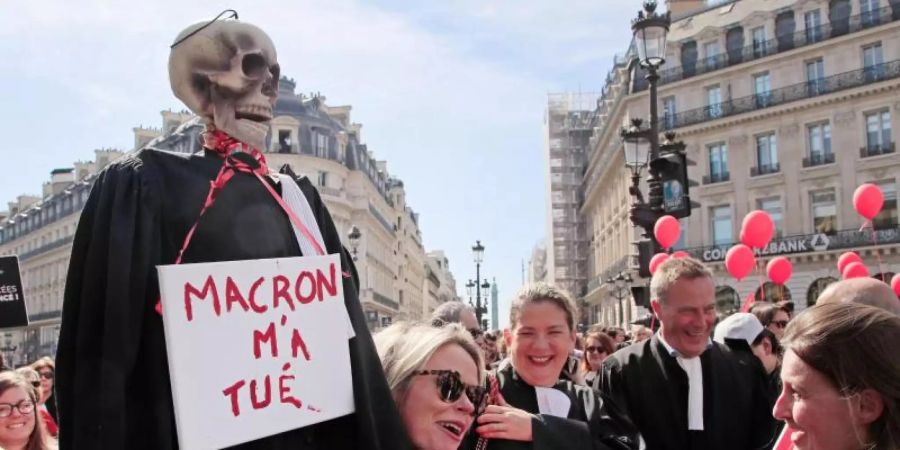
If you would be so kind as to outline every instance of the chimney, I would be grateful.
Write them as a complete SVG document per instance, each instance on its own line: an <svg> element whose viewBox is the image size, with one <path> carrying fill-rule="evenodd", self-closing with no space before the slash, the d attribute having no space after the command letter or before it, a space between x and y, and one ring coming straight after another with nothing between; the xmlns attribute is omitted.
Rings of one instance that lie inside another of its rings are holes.
<svg viewBox="0 0 900 450"><path fill-rule="evenodd" d="M667 6L667 10L671 12L672 19L680 18L694 13L701 10L705 9L707 5L705 0L666 0Z"/></svg>
<svg viewBox="0 0 900 450"><path fill-rule="evenodd" d="M60 169L54 169L51 173L51 190L52 194L57 194L61 192L75 181L74 168L62 168Z"/></svg>

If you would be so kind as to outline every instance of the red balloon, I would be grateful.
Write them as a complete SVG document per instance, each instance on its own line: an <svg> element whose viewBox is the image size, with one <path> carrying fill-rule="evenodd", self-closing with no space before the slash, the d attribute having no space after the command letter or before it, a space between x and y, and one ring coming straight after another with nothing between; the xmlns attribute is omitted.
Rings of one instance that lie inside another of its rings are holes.
<svg viewBox="0 0 900 450"><path fill-rule="evenodd" d="M669 255L665 253L656 253L651 259L649 264L649 268L651 275L655 273L658 267L663 263L669 259Z"/></svg>
<svg viewBox="0 0 900 450"><path fill-rule="evenodd" d="M683 251L677 251L673 253L672 252L671 257L680 259L682 258L686 258L690 256L687 252Z"/></svg>
<svg viewBox="0 0 900 450"><path fill-rule="evenodd" d="M748 246L761 249L767 246L774 235L775 225L769 213L761 210L754 210L744 217L740 234L740 239L742 243Z"/></svg>
<svg viewBox="0 0 900 450"><path fill-rule="evenodd" d="M900 296L900 273L898 273L893 276L890 282L892 288L895 293L899 298Z"/></svg>
<svg viewBox="0 0 900 450"><path fill-rule="evenodd" d="M680 236L680 224L677 219L670 215L659 217L654 227L654 234L657 241L662 248L671 248L678 240Z"/></svg>
<svg viewBox="0 0 900 450"><path fill-rule="evenodd" d="M746 245L742 244L736 244L727 251L725 259L725 264L728 271L733 277L739 281L746 277L752 270L755 264L755 256L752 249Z"/></svg>
<svg viewBox="0 0 900 450"><path fill-rule="evenodd" d="M792 263L785 257L776 257L769 261L766 268L768 278L777 285L784 285L790 278L792 274Z"/></svg>
<svg viewBox="0 0 900 450"><path fill-rule="evenodd" d="M861 258L857 253L850 251L844 253L839 257L837 265L840 273L842 274L847 265L851 263L856 262L862 263L863 262Z"/></svg>
<svg viewBox="0 0 900 450"><path fill-rule="evenodd" d="M859 262L852 262L846 266L841 276L845 279L857 278L862 277L867 277L870 275L868 269L863 263Z"/></svg>
<svg viewBox="0 0 900 450"><path fill-rule="evenodd" d="M865 183L857 188L854 193L853 200L854 207L859 214L869 220L872 220L882 209L884 201L884 197L882 191L877 185L870 183Z"/></svg>

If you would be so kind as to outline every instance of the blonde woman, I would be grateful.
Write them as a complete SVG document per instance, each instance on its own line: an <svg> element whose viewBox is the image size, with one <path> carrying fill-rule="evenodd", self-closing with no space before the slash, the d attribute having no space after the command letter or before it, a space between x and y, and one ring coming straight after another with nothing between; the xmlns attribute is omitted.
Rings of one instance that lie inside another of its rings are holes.
<svg viewBox="0 0 900 450"><path fill-rule="evenodd" d="M458 324L451 324L436 328L426 324L404 323L400 322L375 335L375 344L383 366L388 383L413 446L419 450L456 450L469 429L475 417L483 408L485 393L482 374L483 361L480 351L468 331Z"/></svg>

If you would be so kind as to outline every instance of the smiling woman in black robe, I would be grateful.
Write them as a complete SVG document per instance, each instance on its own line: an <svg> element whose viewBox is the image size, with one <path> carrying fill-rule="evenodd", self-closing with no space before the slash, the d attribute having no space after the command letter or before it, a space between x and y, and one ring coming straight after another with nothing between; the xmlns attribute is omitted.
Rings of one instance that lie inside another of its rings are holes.
<svg viewBox="0 0 900 450"><path fill-rule="evenodd" d="M159 293L156 265L173 263L184 237L195 221L223 159L209 151L188 155L150 149L107 167L98 177L80 219L74 242L64 301L57 360L57 389L60 420L60 449L144 449L163 450L178 449L162 319L154 309ZM395 450L409 447L359 303L355 267L343 247L330 215L312 184L305 178L296 180L316 217L328 254L341 253L342 266L354 276L342 278L345 302L356 336L349 341L356 413L237 446L242 449L348 449ZM201 220L183 259L185 263L302 256L289 219L256 176L237 172Z"/></svg>
<svg viewBox="0 0 900 450"><path fill-rule="evenodd" d="M567 295L549 285L539 284L520 292L511 307L510 329L504 334L510 353L509 359L502 362L494 375L496 400L477 420L477 424L463 448L468 449L480 448L478 438L487 439L485 449L494 450L535 449L548 450L575 450L638 449L640 440L638 433L628 419L611 403L600 397L591 388L560 379L560 374L575 343L575 306Z"/></svg>

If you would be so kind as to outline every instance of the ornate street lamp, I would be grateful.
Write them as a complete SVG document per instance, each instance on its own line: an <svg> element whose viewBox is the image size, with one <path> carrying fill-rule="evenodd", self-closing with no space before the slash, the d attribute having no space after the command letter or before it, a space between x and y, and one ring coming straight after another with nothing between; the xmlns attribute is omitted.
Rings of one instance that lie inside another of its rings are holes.
<svg viewBox="0 0 900 450"><path fill-rule="evenodd" d="M357 260L358 246L362 235L360 231L357 226L353 225L348 233L348 237L352 252L352 257L355 262Z"/></svg>
<svg viewBox="0 0 900 450"><path fill-rule="evenodd" d="M632 21L632 28L639 57L639 63L643 66L649 68L657 68L665 62L667 33L671 22L669 12L662 14L656 14L657 2L654 0L650 0L644 3L644 10L639 12L637 18Z"/></svg>
<svg viewBox="0 0 900 450"><path fill-rule="evenodd" d="M472 248L474 261L476 264L476 278L473 283L475 288L475 312L478 323L481 324L482 320L482 314L487 310L482 306L481 297L481 289L484 287L486 291L489 286L486 280L484 285L481 284L480 271L480 266L483 261L485 247L477 240L475 245Z"/></svg>
<svg viewBox="0 0 900 450"><path fill-rule="evenodd" d="M611 277L606 280L608 287L609 285L610 294L614 296L618 301L619 315L619 325L624 327L624 316L623 299L628 295L627 291L633 281L629 273L621 272L614 277Z"/></svg>

